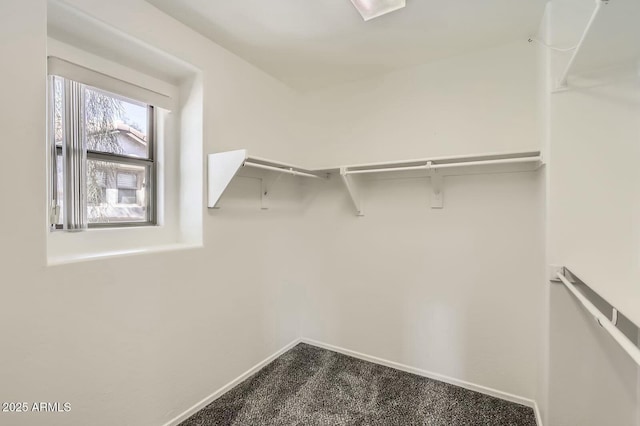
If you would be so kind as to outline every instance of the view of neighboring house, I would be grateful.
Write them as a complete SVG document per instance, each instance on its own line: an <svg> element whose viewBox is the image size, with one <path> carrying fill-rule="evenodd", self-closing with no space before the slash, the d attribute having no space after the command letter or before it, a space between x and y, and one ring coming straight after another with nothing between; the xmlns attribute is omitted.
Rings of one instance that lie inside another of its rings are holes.
<svg viewBox="0 0 640 426"><path fill-rule="evenodd" d="M88 216L90 222L119 222L142 221L146 220L146 184L147 168L139 166L112 162L88 160L88 186L95 185L94 191L89 187ZM115 126L116 140L121 152L129 156L148 158L148 143L147 136L129 125L119 122Z"/></svg>

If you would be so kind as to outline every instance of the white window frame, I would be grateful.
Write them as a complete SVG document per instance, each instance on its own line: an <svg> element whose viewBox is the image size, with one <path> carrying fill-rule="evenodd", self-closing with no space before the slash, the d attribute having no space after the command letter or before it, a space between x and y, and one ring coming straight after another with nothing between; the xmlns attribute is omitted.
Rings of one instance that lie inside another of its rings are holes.
<svg viewBox="0 0 640 426"><path fill-rule="evenodd" d="M48 61L49 67L50 110L48 115L51 145L50 186L51 202L50 225L52 230L63 230L75 231L91 228L104 228L146 226L155 226L158 222L158 198L157 194L158 182L155 143L156 125L155 106L119 94L106 91L103 87L95 87L73 80L66 76L72 76L81 80L95 82L124 93L133 93L146 99L164 104L164 98L136 86L131 89L130 84L87 69L51 56ZM83 142L83 115L84 95L86 89L96 90L116 98L121 97L123 101L145 105L148 109L147 114L148 156L144 158L92 150L87 149ZM145 193L145 221L89 222L87 217L86 184L86 165L89 160L132 165L144 167L146 171L147 189ZM53 124L54 120L54 79L61 79L63 86L62 94L63 120L63 147L56 146ZM57 156L62 156L63 167L64 207L64 217L60 218L58 191Z"/></svg>
<svg viewBox="0 0 640 426"><path fill-rule="evenodd" d="M156 141L158 182L158 226L146 226L107 228L90 228L83 232L47 232L47 262L48 266L141 254L198 248L203 246L203 167L197 166L203 163L203 137L204 119L203 104L204 88L201 70L163 53L163 58L174 70L179 69L181 74L165 79L145 73L144 68L137 68L135 62L128 62L126 56L120 61L97 55L78 46L49 37L47 45L47 54L51 57L56 57L92 72L93 78L111 77L106 79L124 88L129 87L137 91L136 95L94 82L82 82L89 85L103 87L108 91L156 105ZM147 46L140 45L140 49L155 54L159 53ZM49 223L49 213L43 214L43 226ZM153 96L153 100L140 97L140 92ZM47 173L47 188L51 187L50 179L51 173Z"/></svg>

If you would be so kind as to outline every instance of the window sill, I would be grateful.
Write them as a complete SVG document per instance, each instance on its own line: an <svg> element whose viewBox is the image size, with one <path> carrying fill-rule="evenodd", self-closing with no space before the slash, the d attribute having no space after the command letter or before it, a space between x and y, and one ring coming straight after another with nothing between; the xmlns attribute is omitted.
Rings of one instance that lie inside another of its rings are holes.
<svg viewBox="0 0 640 426"><path fill-rule="evenodd" d="M49 232L47 239L47 265L56 265L151 253L163 252L202 247L202 238L191 238L180 232L177 225L162 225L160 226L124 227L114 228L94 228L81 232Z"/></svg>
<svg viewBox="0 0 640 426"><path fill-rule="evenodd" d="M161 252L176 251L202 248L203 244L181 243L176 243L172 244L162 245L123 250L116 250L98 253L76 254L70 255L48 256L47 266L54 266L82 262L115 258L132 256L133 255L158 253Z"/></svg>

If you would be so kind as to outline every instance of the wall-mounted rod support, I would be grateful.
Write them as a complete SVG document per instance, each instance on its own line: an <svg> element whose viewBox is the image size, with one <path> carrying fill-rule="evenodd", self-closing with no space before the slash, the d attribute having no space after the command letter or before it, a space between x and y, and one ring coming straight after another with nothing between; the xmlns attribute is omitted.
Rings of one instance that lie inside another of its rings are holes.
<svg viewBox="0 0 640 426"><path fill-rule="evenodd" d="M593 25L602 6L604 4L608 3L608 0L596 0L595 3L596 3L595 8L590 18L580 39L575 48L563 73L558 81L557 88L558 89L566 87L568 83L568 78L570 71L574 64L578 54L592 26Z"/></svg>
<svg viewBox="0 0 640 426"><path fill-rule="evenodd" d="M268 170L298 176L308 177L313 178L322 179L322 177L309 173L297 171L292 168L283 168L271 166L245 161L243 164L243 166L256 168Z"/></svg>
<svg viewBox="0 0 640 426"><path fill-rule="evenodd" d="M431 187L432 191L431 198L431 207L434 208L439 209L443 208L443 177L441 173L440 173L432 167L432 163L430 160L427 164L428 168L428 174L430 178L431 182Z"/></svg>
<svg viewBox="0 0 640 426"><path fill-rule="evenodd" d="M561 273L557 273L557 277L580 302L584 307L594 318L629 355L640 366L640 349L629 339L591 302Z"/></svg>
<svg viewBox="0 0 640 426"><path fill-rule="evenodd" d="M618 319L618 310L615 308L613 308L612 311L612 316L611 320L612 324L617 325Z"/></svg>
<svg viewBox="0 0 640 426"><path fill-rule="evenodd" d="M362 207L360 198L358 192L354 183L351 178L346 173L346 169L341 167L340 172L340 176L345 186L354 206L356 210L356 216L364 216L364 213Z"/></svg>
<svg viewBox="0 0 640 426"><path fill-rule="evenodd" d="M506 159L488 160L461 162L437 164L430 162L424 165L415 166L384 168L355 170L346 170L344 174L349 175L354 174L377 173L417 170L432 170L446 168L470 166L505 164L517 163L540 162L542 157L538 156L531 156L533 157L510 158Z"/></svg>

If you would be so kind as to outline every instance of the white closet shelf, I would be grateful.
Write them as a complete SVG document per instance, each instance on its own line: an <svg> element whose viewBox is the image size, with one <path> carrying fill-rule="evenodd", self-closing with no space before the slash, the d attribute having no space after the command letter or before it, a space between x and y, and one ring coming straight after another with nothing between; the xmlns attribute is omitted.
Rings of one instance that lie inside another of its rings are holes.
<svg viewBox="0 0 640 426"><path fill-rule="evenodd" d="M524 165L533 165L535 169L542 165L541 151L527 151L523 152L516 152L445 157L428 158L376 163L362 164L340 167L339 171L343 182L350 196L358 216L364 215L357 185L352 175L375 174L410 171L425 171L431 182L432 191L431 202L431 208L443 208L443 177L447 175L460 174L460 168L519 164Z"/></svg>
<svg viewBox="0 0 640 426"><path fill-rule="evenodd" d="M327 169L323 169L323 171L340 171L344 170L349 174L369 173L411 170L412 166L418 169L427 169L427 164L431 162L431 168L435 169L440 168L462 167L472 165L495 164L498 162L504 163L511 162L541 162L540 151L519 151L517 152L511 152L480 154L440 157L423 158L415 159L348 165Z"/></svg>
<svg viewBox="0 0 640 426"><path fill-rule="evenodd" d="M640 46L636 41L640 36L640 26L637 21L640 17L640 2L633 0L595 0L593 9L575 48L571 51L568 62L558 80L554 91L562 91L568 89L568 80L570 76L583 74L593 71L602 70L636 61L640 56Z"/></svg>
<svg viewBox="0 0 640 426"><path fill-rule="evenodd" d="M222 152L208 155L208 208L214 208L231 181L242 167L247 167L274 172L309 178L323 179L323 176L316 174L312 171L295 165L282 162L249 155L246 149ZM271 186L275 180L262 179L262 208L267 209L267 197Z"/></svg>
<svg viewBox="0 0 640 426"><path fill-rule="evenodd" d="M426 158L352 165L312 170L290 164L248 155L247 150L239 150L208 154L208 208L215 207L227 186L243 166L309 178L323 179L327 174L339 173L355 207L357 215L362 216L363 212L357 184L353 175L411 171L424 171L431 181L432 193L431 204L432 208L443 208L442 178L448 175L460 174L460 168L471 168L475 171L486 166L519 165L527 168L518 170L533 170L543 165L540 151L511 152L443 157ZM262 182L262 209L268 208L268 195L274 180L264 178Z"/></svg>

